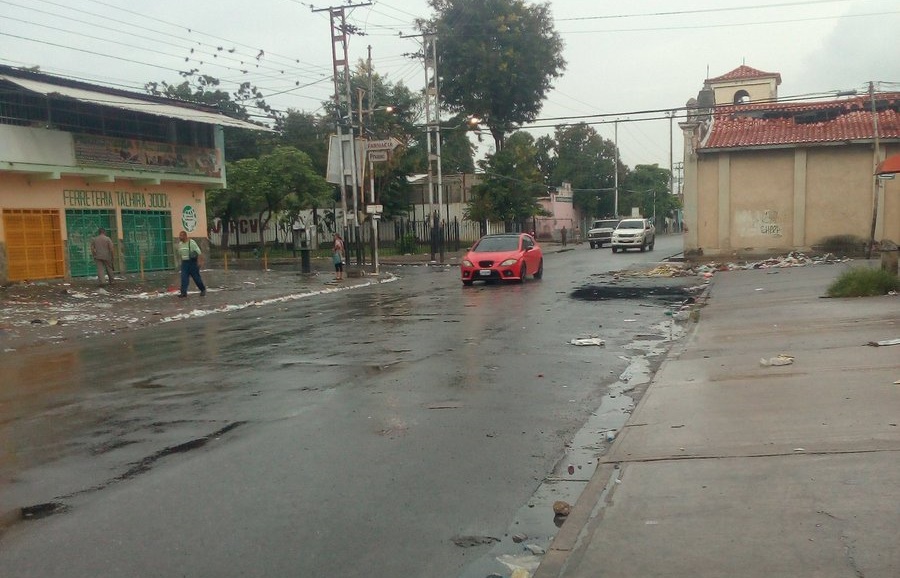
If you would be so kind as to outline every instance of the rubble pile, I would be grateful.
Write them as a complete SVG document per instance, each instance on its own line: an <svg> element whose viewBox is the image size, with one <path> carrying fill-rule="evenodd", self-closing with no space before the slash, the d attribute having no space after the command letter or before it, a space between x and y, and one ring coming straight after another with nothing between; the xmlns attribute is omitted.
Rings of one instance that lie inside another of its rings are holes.
<svg viewBox="0 0 900 578"><path fill-rule="evenodd" d="M771 257L759 261L749 262L710 263L696 267L696 273L701 274L708 272L740 270L797 267L811 265L843 263L852 260L846 257L838 257L831 253L811 257L799 251L793 251L784 256Z"/></svg>

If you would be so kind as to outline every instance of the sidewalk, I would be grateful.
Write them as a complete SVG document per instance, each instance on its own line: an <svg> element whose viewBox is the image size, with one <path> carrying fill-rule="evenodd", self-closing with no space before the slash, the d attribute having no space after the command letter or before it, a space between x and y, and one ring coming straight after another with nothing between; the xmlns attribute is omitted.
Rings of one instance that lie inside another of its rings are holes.
<svg viewBox="0 0 900 578"><path fill-rule="evenodd" d="M837 577L894 578L900 575L900 384L900 346L866 346L870 342L900 338L900 296L854 299L822 299L828 284L851 264L716 273L694 333L674 347L555 538L534 577ZM792 365L765 366L760 361L784 353L795 357Z"/></svg>

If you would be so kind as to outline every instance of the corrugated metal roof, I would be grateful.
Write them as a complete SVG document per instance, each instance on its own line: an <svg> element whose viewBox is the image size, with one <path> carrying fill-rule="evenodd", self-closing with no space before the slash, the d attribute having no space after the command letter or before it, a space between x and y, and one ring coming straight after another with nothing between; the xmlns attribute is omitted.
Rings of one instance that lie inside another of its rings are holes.
<svg viewBox="0 0 900 578"><path fill-rule="evenodd" d="M863 140L873 140L875 134L870 100L868 96L823 102L750 104L720 107L714 112L710 130L700 145L699 150L710 149L782 146L804 144L824 144ZM878 129L880 139L900 139L900 93L882 93L876 95Z"/></svg>
<svg viewBox="0 0 900 578"><path fill-rule="evenodd" d="M139 112L151 115L200 123L263 131L272 131L269 128L226 116L222 114L195 109L188 106L180 106L172 101L168 103L153 99L142 100L136 96L132 97L75 87L59 85L32 79L0 74L0 79L13 83L26 90L48 96L54 95L108 107Z"/></svg>

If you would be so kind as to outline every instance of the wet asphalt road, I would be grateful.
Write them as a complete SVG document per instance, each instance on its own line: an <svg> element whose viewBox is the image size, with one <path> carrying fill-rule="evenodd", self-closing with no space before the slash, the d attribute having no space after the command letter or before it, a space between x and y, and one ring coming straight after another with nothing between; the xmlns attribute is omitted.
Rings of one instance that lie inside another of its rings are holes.
<svg viewBox="0 0 900 578"><path fill-rule="evenodd" d="M647 267L680 250L680 237L660 237L655 252L618 254L582 246L546 257L544 279L519 285L461 286L456 269L424 267L399 269L400 281L295 302L201 318L0 357L4 386L30 384L34 396L17 396L9 439L4 439L2 513L28 506L32 520L10 522L0 541L0 574L19 577L174 576L406 576L453 577L511 573L494 559L500 551L515 557L525 544L547 545L554 529L552 499L576 500L578 484L589 477L596 454L605 450L602 432L583 429L637 358L644 358L641 343L666 338L666 305L681 298L663 290L635 299L590 299L592 286L696 286L697 279L614 280L608 271L633 265ZM592 335L606 339L605 347L575 347L569 340ZM511 541L514 533L526 537L522 545ZM659 350L646 364L659 364Z"/></svg>

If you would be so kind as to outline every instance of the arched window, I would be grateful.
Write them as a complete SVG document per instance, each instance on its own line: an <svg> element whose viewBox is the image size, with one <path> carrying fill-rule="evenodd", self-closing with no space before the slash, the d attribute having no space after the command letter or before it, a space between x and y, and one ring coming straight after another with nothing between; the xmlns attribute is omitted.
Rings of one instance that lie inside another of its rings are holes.
<svg viewBox="0 0 900 578"><path fill-rule="evenodd" d="M745 104L750 102L750 97L749 93L745 90L738 90L734 95L733 104Z"/></svg>

